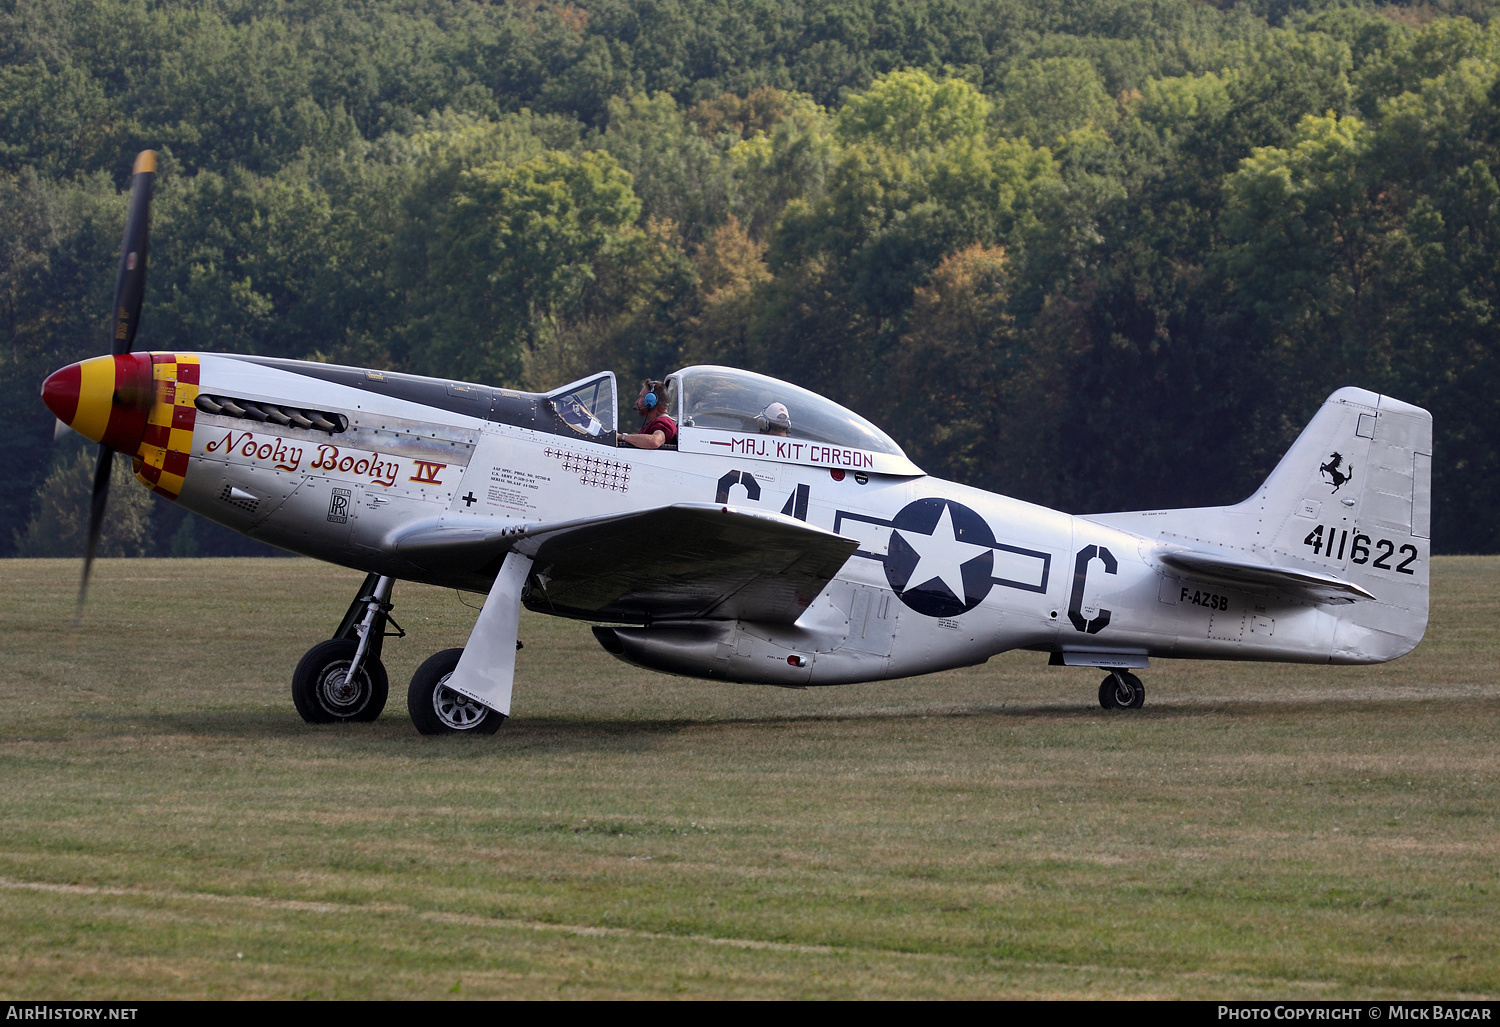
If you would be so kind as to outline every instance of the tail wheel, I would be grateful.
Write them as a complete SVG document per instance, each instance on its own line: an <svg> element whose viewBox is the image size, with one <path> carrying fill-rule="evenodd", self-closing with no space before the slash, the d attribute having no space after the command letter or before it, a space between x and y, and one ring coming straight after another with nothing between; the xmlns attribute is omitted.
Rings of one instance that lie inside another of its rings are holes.
<svg viewBox="0 0 1500 1027"><path fill-rule="evenodd" d="M505 716L449 688L447 684L463 653L461 647L440 651L424 662L415 673L408 690L408 710L414 724L420 733L427 735L462 733L490 735L499 730L505 720Z"/></svg>
<svg viewBox="0 0 1500 1027"><path fill-rule="evenodd" d="M387 701L389 688L387 674L379 660L367 658L352 680L347 673L358 647L357 639L333 639L314 646L304 655L293 674L292 697L299 713L307 723L329 723L343 721L363 722L374 721L382 711Z"/></svg>
<svg viewBox="0 0 1500 1027"><path fill-rule="evenodd" d="M1099 688L1099 702L1103 709L1138 709L1143 705L1145 698L1144 686L1138 677L1127 672L1112 673L1104 679Z"/></svg>

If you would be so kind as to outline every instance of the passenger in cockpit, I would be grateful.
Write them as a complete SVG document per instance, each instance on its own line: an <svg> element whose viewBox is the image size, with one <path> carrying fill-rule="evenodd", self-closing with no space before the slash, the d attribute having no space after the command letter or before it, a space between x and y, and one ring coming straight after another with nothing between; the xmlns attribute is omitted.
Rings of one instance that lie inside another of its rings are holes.
<svg viewBox="0 0 1500 1027"><path fill-rule="evenodd" d="M665 396L665 387L662 382L649 379L643 382L640 394L634 408L643 418L644 422L640 432L631 434L623 433L619 436L621 443L644 449L656 449L675 443L678 432L677 425L666 412L662 400Z"/></svg>
<svg viewBox="0 0 1500 1027"><path fill-rule="evenodd" d="M757 419L761 433L776 436L787 436L790 428L790 418L788 408L780 402L772 402L766 406Z"/></svg>

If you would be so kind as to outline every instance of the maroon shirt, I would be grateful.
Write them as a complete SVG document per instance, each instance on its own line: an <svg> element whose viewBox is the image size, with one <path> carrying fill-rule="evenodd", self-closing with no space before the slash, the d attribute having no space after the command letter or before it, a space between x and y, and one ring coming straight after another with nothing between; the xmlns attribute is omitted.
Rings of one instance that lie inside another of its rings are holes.
<svg viewBox="0 0 1500 1027"><path fill-rule="evenodd" d="M659 415L645 423L641 429L640 434L649 435L660 429L664 434L664 445L671 444L677 440L678 429L674 421L666 415Z"/></svg>

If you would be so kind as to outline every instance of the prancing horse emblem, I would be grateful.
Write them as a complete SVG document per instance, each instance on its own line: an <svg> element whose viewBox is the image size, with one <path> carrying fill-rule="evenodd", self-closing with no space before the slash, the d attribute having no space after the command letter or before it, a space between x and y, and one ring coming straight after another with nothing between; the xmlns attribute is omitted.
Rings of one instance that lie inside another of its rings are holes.
<svg viewBox="0 0 1500 1027"><path fill-rule="evenodd" d="M1352 478L1353 469L1351 465L1347 473L1339 469L1343 459L1341 453L1333 452L1328 461L1320 466L1320 471L1326 480L1333 484L1333 492L1336 493L1340 487Z"/></svg>

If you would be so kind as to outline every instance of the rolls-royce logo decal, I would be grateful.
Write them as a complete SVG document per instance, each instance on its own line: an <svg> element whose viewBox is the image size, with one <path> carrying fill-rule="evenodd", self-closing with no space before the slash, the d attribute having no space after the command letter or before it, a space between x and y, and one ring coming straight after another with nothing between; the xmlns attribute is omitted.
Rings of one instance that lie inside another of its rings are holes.
<svg viewBox="0 0 1500 1027"><path fill-rule="evenodd" d="M329 508L326 517L327 521L334 523L347 523L352 494L352 490L343 488L332 488Z"/></svg>
<svg viewBox="0 0 1500 1027"><path fill-rule="evenodd" d="M852 511L837 511L834 532L861 539L861 548L853 555L883 562L887 581L906 606L929 617L948 618L975 609L995 585L1042 593L1046 591L1050 565L1050 554L999 543L984 518L966 506L939 498L926 498L909 503L889 521Z"/></svg>

